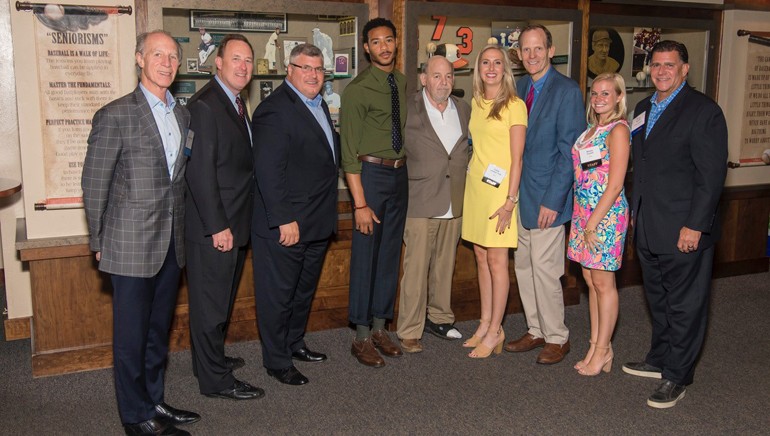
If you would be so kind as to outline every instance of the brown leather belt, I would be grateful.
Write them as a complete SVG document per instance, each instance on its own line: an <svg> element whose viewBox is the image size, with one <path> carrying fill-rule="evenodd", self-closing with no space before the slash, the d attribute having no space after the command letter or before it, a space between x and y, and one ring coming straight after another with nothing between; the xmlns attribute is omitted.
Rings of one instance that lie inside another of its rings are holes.
<svg viewBox="0 0 770 436"><path fill-rule="evenodd" d="M359 161L371 163L393 168L396 169L405 165L406 161L406 157L399 159L389 159L381 158L369 155L359 155L358 158Z"/></svg>

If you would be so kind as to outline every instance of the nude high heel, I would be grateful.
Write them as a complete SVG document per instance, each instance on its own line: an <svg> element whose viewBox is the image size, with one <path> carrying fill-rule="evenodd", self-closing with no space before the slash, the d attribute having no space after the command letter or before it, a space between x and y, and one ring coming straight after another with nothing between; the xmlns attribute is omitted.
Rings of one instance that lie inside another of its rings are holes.
<svg viewBox="0 0 770 436"><path fill-rule="evenodd" d="M596 349L609 350L606 356L604 361L600 367L594 371L589 371L588 364L577 370L579 374L585 376L595 376L601 373L602 371L608 374L611 370L614 354L611 348L611 345L607 347L603 347L596 345Z"/></svg>
<svg viewBox="0 0 770 436"><path fill-rule="evenodd" d="M501 354L505 340L505 334L502 327L498 331L498 341L493 348L488 347L481 342L472 352L468 354L468 357L473 358L488 358L493 352L496 354Z"/></svg>
<svg viewBox="0 0 770 436"><path fill-rule="evenodd" d="M585 366L589 361L590 363L590 356L586 361L585 357L584 359L577 362L573 367L574 369L579 370ZM596 343L597 342L589 340L590 347L589 348L589 353L591 350L591 346L595 347ZM589 355L591 356L594 354L592 353Z"/></svg>
<svg viewBox="0 0 770 436"><path fill-rule="evenodd" d="M463 342L462 346L466 348L474 348L478 346L481 342L483 338L484 337L476 336L475 333L472 337ZM490 320L481 319L480 321L480 325L483 324L488 324L492 321Z"/></svg>

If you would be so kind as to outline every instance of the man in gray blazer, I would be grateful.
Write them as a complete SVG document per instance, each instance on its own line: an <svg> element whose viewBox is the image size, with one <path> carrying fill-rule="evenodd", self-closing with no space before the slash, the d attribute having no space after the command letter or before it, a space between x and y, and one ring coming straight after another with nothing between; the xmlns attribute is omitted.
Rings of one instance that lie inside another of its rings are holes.
<svg viewBox="0 0 770 436"><path fill-rule="evenodd" d="M468 132L470 109L467 103L450 95L453 87L454 73L452 64L443 56L433 56L424 64L420 79L424 89L408 99L408 113L405 131L405 150L408 160L409 202L403 239L405 246L398 319L398 335L404 352L422 352L421 336L424 330L445 339L459 339L462 335L453 327L454 315L451 309L451 289L456 250L460 235L466 171L469 159Z"/></svg>
<svg viewBox="0 0 770 436"><path fill-rule="evenodd" d="M201 418L198 414L173 408L164 403L164 372L168 349L169 331L176 303L180 273L184 263L184 177L187 147L192 143L193 132L188 129L190 116L186 109L177 105L168 89L178 70L182 49L167 32L154 31L138 35L135 56L141 83L133 92L104 106L94 115L82 176L83 198L90 235L90 248L95 254L100 270L110 275L113 288L113 351L115 387L120 418L127 434L188 435L174 425L195 422Z"/></svg>
<svg viewBox="0 0 770 436"><path fill-rule="evenodd" d="M536 23L525 28L520 34L518 51L528 75L518 81L516 89L527 105L529 116L520 189L520 214L518 222L518 248L515 253L515 269L519 292L529 331L519 339L508 343L504 349L513 352L523 352L544 346L536 361L542 364L554 364L560 362L569 351L569 332L564 323L563 295L560 278L564 273L565 255L565 223L571 219L573 198L573 174L571 149L576 139L585 128L585 119L582 95L577 84L551 67L551 60L555 52L551 35L547 28Z"/></svg>

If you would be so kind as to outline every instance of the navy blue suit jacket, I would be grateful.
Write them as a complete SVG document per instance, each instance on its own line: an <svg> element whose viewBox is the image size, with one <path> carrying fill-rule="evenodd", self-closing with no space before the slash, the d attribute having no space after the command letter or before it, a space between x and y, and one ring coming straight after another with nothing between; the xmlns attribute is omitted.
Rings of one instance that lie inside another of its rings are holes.
<svg viewBox="0 0 770 436"><path fill-rule="evenodd" d="M334 145L334 155L325 133L314 116L299 97L287 84L283 83L257 107L252 118L252 130L254 137L254 165L258 188L256 194L252 225L252 232L259 237L278 240L280 236L279 226L298 221L301 243L326 239L336 232L337 220L337 187L340 150L338 134L333 131ZM321 102L329 124L333 126L326 103Z"/></svg>

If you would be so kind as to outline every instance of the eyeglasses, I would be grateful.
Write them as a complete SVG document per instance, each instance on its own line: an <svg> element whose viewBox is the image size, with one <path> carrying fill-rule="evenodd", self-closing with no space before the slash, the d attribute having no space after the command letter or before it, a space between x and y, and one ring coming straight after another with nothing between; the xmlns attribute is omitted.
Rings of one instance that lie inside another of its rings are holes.
<svg viewBox="0 0 770 436"><path fill-rule="evenodd" d="M308 74L310 73L323 74L325 71L324 67L313 67L309 65L305 65L301 66L297 64L291 63L289 64L291 65L302 70L304 73Z"/></svg>

